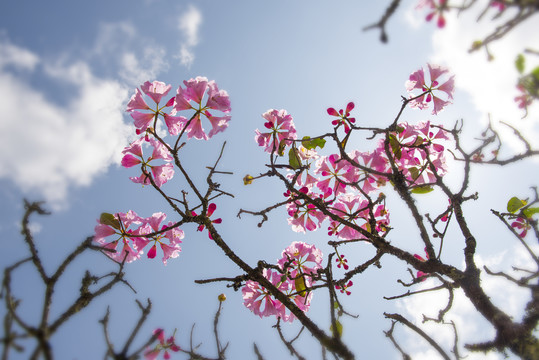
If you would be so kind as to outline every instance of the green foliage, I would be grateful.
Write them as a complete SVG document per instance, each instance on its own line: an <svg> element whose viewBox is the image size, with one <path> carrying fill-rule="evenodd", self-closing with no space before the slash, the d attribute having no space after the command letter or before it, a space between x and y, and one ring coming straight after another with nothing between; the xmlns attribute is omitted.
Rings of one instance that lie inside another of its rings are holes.
<svg viewBox="0 0 539 360"><path fill-rule="evenodd" d="M390 134L389 137L389 143L394 155L398 159L400 159L402 155L401 145L396 137L392 134Z"/></svg>
<svg viewBox="0 0 539 360"><path fill-rule="evenodd" d="M435 189L431 186L419 186L412 189L411 192L415 194L424 194L429 193Z"/></svg>
<svg viewBox="0 0 539 360"><path fill-rule="evenodd" d="M339 320L336 320L335 323L335 330L333 324L331 325L330 330L334 337L338 337L339 339L342 335L343 329L343 327Z"/></svg>
<svg viewBox="0 0 539 360"><path fill-rule="evenodd" d="M512 197L508 202L507 205L507 211L511 213L514 213L523 207L527 204L527 201L526 200L522 200L516 197Z"/></svg>
<svg viewBox="0 0 539 360"><path fill-rule="evenodd" d="M295 286L297 291L300 296L304 297L306 293L306 286L304 276L300 276L295 279Z"/></svg>
<svg viewBox="0 0 539 360"><path fill-rule="evenodd" d="M112 226L114 228L119 230L121 229L120 224L120 223L112 214L108 213L102 213L100 216L100 220L101 224Z"/></svg>
<svg viewBox="0 0 539 360"><path fill-rule="evenodd" d="M296 148L293 146L289 151L288 156L289 154L289 164L293 169L297 169L301 168L302 164L301 159L299 156L297 148Z"/></svg>
<svg viewBox="0 0 539 360"><path fill-rule="evenodd" d="M515 62L515 66L517 70L520 74L523 74L525 67L525 57L521 54L519 54L516 59Z"/></svg>
<svg viewBox="0 0 539 360"><path fill-rule="evenodd" d="M522 212L527 218L531 218L534 215L538 213L539 213L539 207L536 207L532 208L528 208L523 210Z"/></svg>
<svg viewBox="0 0 539 360"><path fill-rule="evenodd" d="M302 144L305 148L309 150L314 149L319 146L321 149L325 146L326 140L321 138L318 138L312 139L308 136L304 136L302 140Z"/></svg>

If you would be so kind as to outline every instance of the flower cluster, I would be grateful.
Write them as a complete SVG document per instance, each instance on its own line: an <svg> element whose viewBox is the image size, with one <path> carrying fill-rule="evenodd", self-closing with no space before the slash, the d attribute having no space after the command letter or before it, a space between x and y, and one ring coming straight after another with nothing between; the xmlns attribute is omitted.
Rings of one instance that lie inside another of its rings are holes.
<svg viewBox="0 0 539 360"><path fill-rule="evenodd" d="M440 28L444 28L446 21L444 15L444 11L448 11L447 0L437 0L439 1L431 0L421 0L416 7L416 9L428 8L428 13L425 19L429 22L436 16L437 18L437 26Z"/></svg>
<svg viewBox="0 0 539 360"><path fill-rule="evenodd" d="M153 331L153 335L157 338L159 342L154 348L150 348L145 351L144 356L145 360L152 360L156 359L161 352L163 352L163 359L167 360L170 359L170 355L169 350L173 352L178 352L182 349L175 343L175 334L166 339L165 341L164 330L160 328Z"/></svg>
<svg viewBox="0 0 539 360"><path fill-rule="evenodd" d="M143 253L143 249L149 245L151 246L147 253L147 258L155 258L157 251L157 245L159 245L163 252L162 262L166 265L168 259L178 257L181 250L180 244L184 236L183 231L174 226L174 223L170 222L166 225L161 225L167 216L163 213L155 213L146 219L139 216L131 210L126 213L119 213L115 214L103 213L97 221L98 223L95 228L95 233L94 240L103 248L105 253L114 260L120 262L124 261L129 262L139 259Z"/></svg>
<svg viewBox="0 0 539 360"><path fill-rule="evenodd" d="M140 164L142 173L140 176L130 178L133 182L147 185L151 183L150 175L159 188L174 176L171 149L162 139L156 137L156 127L161 125L157 122L161 116L171 136L181 136L185 133L188 139L193 138L207 140L216 134L225 130L228 126L230 115L214 116L216 110L225 114L231 112L230 103L227 91L219 90L216 83L204 77L197 77L184 82L185 89L179 85L176 95L170 98L164 105L160 105L161 100L170 92L172 86L158 81L146 82L136 89L127 105L127 110L133 119L137 134L143 136L126 147L123 151L122 165L127 168ZM142 150L145 143L153 148L151 156L145 159ZM202 126L202 118L206 118L210 123L212 128L207 135ZM159 165L150 165L150 161L161 159L166 163ZM152 101L152 108L144 99L143 94L147 95ZM186 111L194 111L194 114L189 117L181 115ZM170 108L167 113L164 108Z"/></svg>
<svg viewBox="0 0 539 360"><path fill-rule="evenodd" d="M159 105L163 97L167 96L172 86L155 80L152 84L148 81L140 86L141 92L137 87L127 106L127 110L132 117L138 134L153 130L157 123L158 117L162 116L170 134L176 136L185 131L188 138L202 139L207 140L217 133L226 130L231 115L215 116L210 112L218 111L226 114L230 112L230 103L227 91L219 90L216 83L204 77L198 77L183 82L185 87L179 86L176 95L172 97L163 105ZM202 126L203 116L210 122L212 128L207 135ZM155 104L153 108L149 106L142 96L142 92L152 99ZM178 114L183 111L196 111L190 118ZM170 109L168 113L164 111L165 107Z"/></svg>
<svg viewBox="0 0 539 360"><path fill-rule="evenodd" d="M404 123L399 124L397 131L390 134L389 141L391 152L391 159L406 178L408 185L415 187L436 182L435 172L438 176L443 176L447 170L443 142L449 140L443 127L434 127L428 122L421 122L416 125ZM385 172L390 171L390 164L386 162L382 164L386 167L379 166L378 170ZM380 141L378 149L381 154L385 147L384 141Z"/></svg>
<svg viewBox="0 0 539 360"><path fill-rule="evenodd" d="M314 246L301 242L294 242L282 252L282 256L278 261L279 271L265 268L261 274L278 289L295 303L301 310L305 311L309 310L312 293L308 290L314 283L313 277L321 267L323 256L321 251ZM255 314L264 317L275 316L285 321L291 322L296 318L293 314L286 311L286 307L279 301L265 288L256 281L248 280L242 289L242 293L244 301L244 305Z"/></svg>
<svg viewBox="0 0 539 360"><path fill-rule="evenodd" d="M207 140L216 134L225 130L230 119L230 102L227 92L219 89L216 83L204 77L197 77L183 82L183 87L179 86L174 96L169 95L172 86L159 81L147 81L137 88L127 104L126 110L132 118L137 133L140 137L123 149L122 166L129 168L136 166L140 167L140 175L131 177L131 181L144 185L151 184L159 188L174 177L174 155L179 149L171 146L162 139L168 135L158 135L157 129L166 126L169 135L177 136L176 145L184 133L187 138L203 139ZM162 262L166 265L168 259L177 257L181 251L180 244L184 234L179 228L179 223L169 222L165 225L161 225L167 216L162 213L155 213L150 217L144 219L131 210L126 213L102 214L95 229L94 241L99 244L107 255L118 262L131 262L141 257L144 248L149 247L147 258L156 258L158 244L163 252ZM203 118L208 120L212 129L206 134L202 125ZM215 209L215 204L210 204L206 215L210 217ZM222 219L215 219L212 223L220 223ZM203 229L205 225L200 225L199 230Z"/></svg>

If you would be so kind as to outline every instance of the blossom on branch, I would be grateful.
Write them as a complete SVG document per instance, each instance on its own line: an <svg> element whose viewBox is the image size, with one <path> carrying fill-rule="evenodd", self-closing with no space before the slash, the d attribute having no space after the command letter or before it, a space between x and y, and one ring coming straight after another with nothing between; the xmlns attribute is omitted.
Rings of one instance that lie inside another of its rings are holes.
<svg viewBox="0 0 539 360"><path fill-rule="evenodd" d="M344 127L345 133L349 134L351 124L355 123L355 118L349 117L351 111L355 106L354 102L349 102L347 105L345 110L341 109L338 111L333 108L328 108L327 113L332 116L336 116L339 118L332 121L332 125L336 127L343 125Z"/></svg>
<svg viewBox="0 0 539 360"><path fill-rule="evenodd" d="M346 191L346 184L357 182L358 176L351 164L346 161L341 159L339 154L331 154L333 155L321 157L316 164L315 174L320 174L323 178L318 181L317 186L323 193L326 193L328 189L331 189L334 194L337 195ZM334 185L331 185L332 181Z"/></svg>
<svg viewBox="0 0 539 360"><path fill-rule="evenodd" d="M142 146L145 143L144 138L140 138L127 146L122 152L124 155L121 162L122 166L128 168L140 164L142 173L140 176L129 178L135 183L146 185L152 184L149 178L148 167L151 172L154 181L157 186L160 187L174 176L174 168L172 162L173 159L168 149L160 142L154 138L151 138L149 142L153 148L152 155L144 160ZM150 164L151 161L159 159L163 160L165 163L160 165Z"/></svg>
<svg viewBox="0 0 539 360"><path fill-rule="evenodd" d="M162 260L165 266L169 258L174 258L178 257L181 250L180 244L182 239L184 238L184 232L176 227L174 227L174 223L170 222L166 225L159 226L165 220L166 216L163 212L158 212L147 218L142 219L143 223L144 224L137 229L136 234L141 236L137 237L133 238L134 246L142 255L142 251L148 244L153 243L153 245L147 253L147 258L155 258L157 250L156 249L158 243L163 252L163 256ZM161 233L151 237L146 237L142 236L159 232ZM163 241L166 239L168 240L168 244Z"/></svg>
<svg viewBox="0 0 539 360"><path fill-rule="evenodd" d="M216 209L216 204L214 203L210 203L207 210L206 217L210 218ZM217 219L211 220L211 223L220 224L222 221L221 217ZM205 224L200 224L197 229L197 231L201 231L205 228ZM192 216L197 216L197 212L192 211ZM211 240L212 238L211 233L208 230L208 235Z"/></svg>
<svg viewBox="0 0 539 360"><path fill-rule="evenodd" d="M453 98L454 86L454 75L449 77L449 79L440 85L440 77L449 72L449 70L440 66L436 65L427 64L429 71L430 82L426 81L424 72L422 68L412 73L405 84L407 91L410 93L409 98L414 100L410 100L410 106L421 109L427 108L432 101L433 104L433 109L432 114L435 115L443 109L446 105L450 104ZM445 93L447 99L443 100L439 95L434 95L434 91ZM417 89L422 92L419 94L413 94L412 92Z"/></svg>
<svg viewBox="0 0 539 360"><path fill-rule="evenodd" d="M103 213L94 229L95 234L93 240L104 249L104 253L112 259L118 262L126 261L131 262L140 258L141 252L134 247L131 238L135 235L133 229L130 229L131 225L140 225L143 219L131 210L126 213L119 213L115 214ZM111 241L110 237L113 237Z"/></svg>
<svg viewBox="0 0 539 360"><path fill-rule="evenodd" d="M180 347L175 344L175 333L167 339L165 341L164 333L163 329L159 328L159 329L154 330L153 334L160 342L152 349L147 349L144 354L145 360L155 360L159 354L163 351L163 359L167 360L170 359L170 354L168 351L176 352L180 351Z"/></svg>
<svg viewBox="0 0 539 360"><path fill-rule="evenodd" d="M188 110L195 110L195 114L189 119L182 117L178 120L182 129L186 132L188 139L193 138L207 140L216 134L225 130L231 117L230 115L214 116L210 111L219 111L223 113L229 113L231 110L229 97L227 92L219 89L214 80L210 81L205 77L199 77L184 81L185 89L179 86L171 115L176 115L178 112ZM202 117L205 117L210 123L212 128L207 135L202 125ZM203 106L204 98L207 100Z"/></svg>
<svg viewBox="0 0 539 360"><path fill-rule="evenodd" d="M437 22L437 26L442 29L445 25L445 18L443 12L448 10L447 4L447 0L438 0L437 2L434 0L421 0L415 9L420 9L425 7L429 8L429 12L425 19L429 22L436 16L438 17Z"/></svg>
<svg viewBox="0 0 539 360"><path fill-rule="evenodd" d="M323 255L321 251L313 245L302 242L294 242L282 252L281 260L279 258L278 264L281 269L286 270L285 267L291 267L291 274L294 278L298 274L316 274L317 270L322 268L322 263Z"/></svg>
<svg viewBox="0 0 539 360"><path fill-rule="evenodd" d="M164 213L154 213L150 218L143 218L139 216L131 210L126 213L119 213L114 215L106 213L102 214L95 229L94 241L100 245L105 249L111 251L104 251L104 253L116 261L121 262L125 259L129 262L136 260L143 254L143 250L148 244L153 242L153 245L147 253L148 258L155 258L156 254L156 245L159 244L163 252L162 262L166 265L168 258L176 258L181 250L180 245L184 236L183 231L177 228L174 223L170 222L166 225L160 226L161 222L165 220L166 216ZM116 251L119 245L122 247L120 251ZM110 236L117 236L111 241ZM164 239L168 239L168 243L164 243Z"/></svg>
<svg viewBox="0 0 539 360"><path fill-rule="evenodd" d="M292 116L284 109L280 110L271 109L262 114L262 117L267 121L263 124L271 132L263 133L258 129L255 130L255 140L259 146L264 147L264 151L271 153L279 153L283 150L285 146L289 146L297 137L295 128Z"/></svg>

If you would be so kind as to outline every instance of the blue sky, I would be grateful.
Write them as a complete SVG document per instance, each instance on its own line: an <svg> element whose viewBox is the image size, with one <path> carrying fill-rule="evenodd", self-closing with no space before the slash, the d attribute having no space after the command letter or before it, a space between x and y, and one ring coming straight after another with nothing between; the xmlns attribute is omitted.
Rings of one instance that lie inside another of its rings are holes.
<svg viewBox="0 0 539 360"><path fill-rule="evenodd" d="M400 108L400 96L405 94L404 84L410 73L432 61L448 67L456 76L455 103L437 117L407 109L406 122L431 120L452 126L457 119L465 119L464 136L470 149L491 116L512 151L520 147L499 120L519 126L537 146L539 127L536 105L525 120L513 101L517 74L512 64L517 53L525 47L538 49L537 22L530 21L490 48L496 59L487 63L485 53L467 54L468 46L492 27L487 19L475 24L478 9L459 17L449 16L445 30L439 31L424 21L425 14L414 10L415 1L405 2L388 27L389 45L380 44L376 32L364 33L361 28L379 18L386 2L328 1L184 1L150 0L136 2L124 0L83 2L65 1L45 2L24 0L0 3L0 152L0 209L3 249L0 258L2 268L26 256L26 249L19 235L23 198L46 201L54 215L32 221L42 256L52 271L61 257L92 233L99 213L133 210L145 217L159 211L173 215L156 193L132 183L133 170L120 168L121 151L133 138L133 128L124 107L136 86L147 80L161 80L176 88L182 81L200 75L213 79L230 94L233 115L228 130L207 142L189 141L185 162L190 172L203 181L207 165L213 164L223 143L227 142L221 167L235 173L218 179L236 198L219 200L216 215L223 218L222 233L233 249L252 264L261 259L274 262L292 241L315 243L327 254L327 237L323 230L307 235L293 233L287 224L284 210L276 211L262 228L256 228L257 218L235 216L240 208L258 210L282 200L282 189L277 182L266 179L244 188L243 175L264 172L266 157L254 141L254 129L264 126L260 115L269 108L285 109L293 115L299 134L313 136L331 129L326 107L343 107L349 100L356 103L355 115L361 125L383 126L391 122ZM289 356L272 326L275 320L257 318L242 305L241 294L222 285L193 285L195 279L240 275L239 271L193 226L187 227L181 255L164 266L160 261L140 260L128 265L126 276L138 293L121 286L76 316L53 340L55 355L67 359L91 359L104 356L104 339L98 320L104 316L107 305L111 310L111 334L119 347L139 315L135 300L153 299L153 312L144 329L148 335L157 326L170 332L176 329L179 345L188 345L190 326L195 323L195 342L203 342L204 355L214 356L211 327L219 293L227 294L221 321L222 341L230 341L229 358L253 358L252 343L256 342L266 359ZM343 301L360 318L344 320L344 338L360 358L399 358L382 332L390 327L381 312L427 308L438 300L424 298L391 304L381 298L403 292L396 284L397 274L405 274L405 265L386 258L381 270L371 269L354 282L353 295ZM507 259L521 259L511 239L498 237L504 227L484 226L495 222L488 209L503 209L510 196L530 196L529 187L537 184L538 164L531 161L506 168L479 168L472 173L472 190L480 192L480 201L468 205L473 217L473 228L486 240L478 245L483 262L506 267ZM104 274L113 266L98 253L77 261L55 298L57 313L77 296L78 282L85 269ZM37 317L41 287L28 267L20 270L14 291L21 299L28 320ZM391 206L394 242L420 253L421 245L396 199ZM310 312L323 329L329 328L327 296L316 293ZM299 347L307 358L319 358L320 349L308 334L303 334ZM488 327L476 320L464 332L479 342L489 337ZM419 358L429 358L429 350L402 331L401 338ZM425 212L441 210L447 205L434 194L419 201ZM464 300L456 306L455 319L469 319L472 311ZM448 257L459 263L460 240L448 246ZM373 144L357 137L350 145L362 150L372 149ZM357 263L364 261L374 252L366 247L357 249ZM519 293L499 297L517 310ZM507 284L487 283L495 298ZM179 193L182 183L173 181L166 190ZM297 323L284 329L290 336L299 329Z"/></svg>

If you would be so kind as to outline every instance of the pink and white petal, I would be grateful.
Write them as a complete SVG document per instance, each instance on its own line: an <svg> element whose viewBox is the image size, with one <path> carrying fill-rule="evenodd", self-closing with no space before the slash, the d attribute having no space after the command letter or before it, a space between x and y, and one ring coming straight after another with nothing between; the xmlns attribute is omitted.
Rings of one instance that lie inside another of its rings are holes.
<svg viewBox="0 0 539 360"><path fill-rule="evenodd" d="M130 154L127 154L122 158L121 163L122 166L128 168L137 165L141 163L141 160L138 158Z"/></svg>
<svg viewBox="0 0 539 360"><path fill-rule="evenodd" d="M207 117L210 122L212 126L212 128L208 135L209 137L210 138L217 133L222 132L228 127L228 121L232 118L230 117L232 116L228 115L221 117L208 116L209 114L208 112L207 116Z"/></svg>
<svg viewBox="0 0 539 360"><path fill-rule="evenodd" d="M170 135L175 136L179 134L184 127L184 126L188 119L182 116L173 116L168 114L164 114L164 119L168 129Z"/></svg>
<svg viewBox="0 0 539 360"><path fill-rule="evenodd" d="M147 104L143 98L142 95L141 91L137 88L135 89L135 93L130 99L130 100L127 105L126 112L130 112L137 109L142 110L150 110L149 106Z"/></svg>
<svg viewBox="0 0 539 360"><path fill-rule="evenodd" d="M186 87L185 93L187 98L196 102L200 104L207 87L208 81L207 77L201 77L199 76L194 79L184 80L184 84Z"/></svg>
<svg viewBox="0 0 539 360"><path fill-rule="evenodd" d="M175 258L178 257L181 251L181 247L178 245L171 246L166 244L161 243L160 245L162 249L163 253L163 257L162 260L165 266L167 264L167 260L171 258Z"/></svg>
<svg viewBox="0 0 539 360"><path fill-rule="evenodd" d="M200 116L198 116L193 119L192 119L190 123L187 127L186 131L188 139L192 138L193 137L200 140L202 139L207 140L209 139L204 130L202 127Z"/></svg>
<svg viewBox="0 0 539 360"><path fill-rule="evenodd" d="M158 81L154 81L151 83L147 81L141 85L141 90L147 95L151 98L157 103L159 103L163 96L167 95L171 88L171 85L166 85L165 83Z"/></svg>
<svg viewBox="0 0 539 360"><path fill-rule="evenodd" d="M448 72L448 69L439 65L435 65L427 64L429 71L431 82L435 82L440 76Z"/></svg>
<svg viewBox="0 0 539 360"><path fill-rule="evenodd" d="M134 123L135 127L141 131L145 131L149 126L152 121L153 119L154 121L155 114L153 113L144 113L136 111L132 111L130 115L134 119Z"/></svg>

